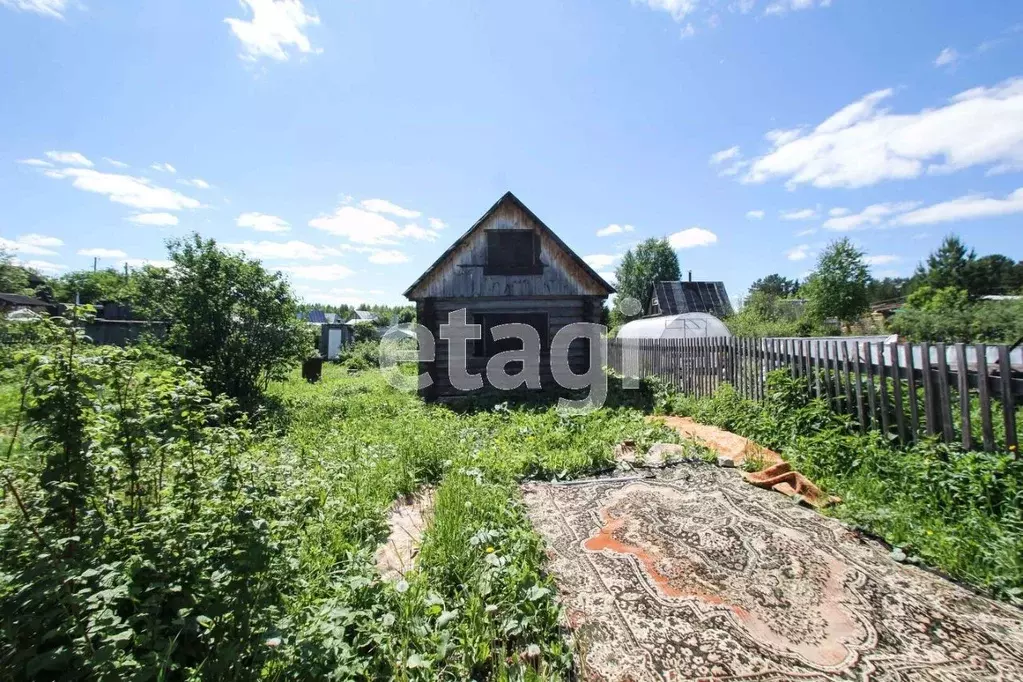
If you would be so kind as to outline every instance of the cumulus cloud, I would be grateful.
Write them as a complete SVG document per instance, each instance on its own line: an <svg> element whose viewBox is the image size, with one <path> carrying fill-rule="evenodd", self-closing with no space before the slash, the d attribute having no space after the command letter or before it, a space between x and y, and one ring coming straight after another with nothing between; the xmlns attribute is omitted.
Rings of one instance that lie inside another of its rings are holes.
<svg viewBox="0 0 1023 682"><path fill-rule="evenodd" d="M817 218L817 211L812 208L807 208L803 209L799 209L780 212L780 218L783 220L792 221L811 220Z"/></svg>
<svg viewBox="0 0 1023 682"><path fill-rule="evenodd" d="M979 195L969 195L923 207L902 214L891 220L894 225L915 225L934 224L1023 213L1023 186L1002 199Z"/></svg>
<svg viewBox="0 0 1023 682"><path fill-rule="evenodd" d="M77 254L82 256L100 258L117 258L124 259L127 257L127 253L119 249L99 248L85 248L77 251Z"/></svg>
<svg viewBox="0 0 1023 682"><path fill-rule="evenodd" d="M953 48L947 47L942 50L934 61L934 66L941 67L953 65L960 59L960 54Z"/></svg>
<svg viewBox="0 0 1023 682"><path fill-rule="evenodd" d="M378 245L396 245L402 237L411 239L433 241L437 236L436 232L424 229L412 224L403 228L393 221L376 212L349 205L342 205L332 214L322 215L309 221L309 226L345 238L357 244Z"/></svg>
<svg viewBox="0 0 1023 682"><path fill-rule="evenodd" d="M165 172L173 174L177 172L175 167L168 163L154 163L150 165L151 169L161 172Z"/></svg>
<svg viewBox="0 0 1023 682"><path fill-rule="evenodd" d="M193 178L191 179L180 179L178 182L181 184L190 186L195 188L202 189L210 189L211 185L203 179L199 178Z"/></svg>
<svg viewBox="0 0 1023 682"><path fill-rule="evenodd" d="M114 159L109 157L103 157L103 160L107 163L117 168L127 168L129 164Z"/></svg>
<svg viewBox="0 0 1023 682"><path fill-rule="evenodd" d="M596 270L605 269L615 262L620 257L619 255L599 254L590 255L584 256L583 259L586 263Z"/></svg>
<svg viewBox="0 0 1023 682"><path fill-rule="evenodd" d="M625 233L634 231L634 226L627 224L622 225L618 224L610 224L607 226L596 231L597 237L602 237Z"/></svg>
<svg viewBox="0 0 1023 682"><path fill-rule="evenodd" d="M761 210L751 210L746 213L746 218L752 220L761 220L765 215L765 211Z"/></svg>
<svg viewBox="0 0 1023 682"><path fill-rule="evenodd" d="M865 264L872 267L877 266L889 265L900 261L901 257L894 255L873 255L864 257Z"/></svg>
<svg viewBox="0 0 1023 682"><path fill-rule="evenodd" d="M32 12L53 18L62 19L69 0L0 0L0 5L6 6L16 10Z"/></svg>
<svg viewBox="0 0 1023 682"><path fill-rule="evenodd" d="M421 212L404 208L384 199L368 199L360 202L361 208L372 212L393 215L397 217L408 219L414 219L421 216Z"/></svg>
<svg viewBox="0 0 1023 682"><path fill-rule="evenodd" d="M383 265L398 264L408 262L409 260L408 256L397 250L384 250L375 250L370 255L368 259L371 263Z"/></svg>
<svg viewBox="0 0 1023 682"><path fill-rule="evenodd" d="M61 246L65 243L59 238L32 233L20 235L20 236L13 240L0 237L0 250L15 254L38 255L57 255L57 251L52 250Z"/></svg>
<svg viewBox="0 0 1023 682"><path fill-rule="evenodd" d="M320 281L332 281L348 277L355 273L351 269L343 265L337 264L330 265L287 265L277 268L281 271L288 274L297 279Z"/></svg>
<svg viewBox="0 0 1023 682"><path fill-rule="evenodd" d="M279 233L287 232L291 229L289 223L281 218L273 215L264 214L257 212L248 212L239 215L236 220L236 224L240 227L253 229L260 232Z"/></svg>
<svg viewBox="0 0 1023 682"><path fill-rule="evenodd" d="M889 202L876 204L867 207L858 213L852 213L844 209L836 214L833 210L828 214L832 216L823 224L824 229L835 231L848 231L881 225L893 216L900 213L911 210L920 204L916 202Z"/></svg>
<svg viewBox="0 0 1023 682"><path fill-rule="evenodd" d="M48 151L44 153L47 158L56 163L69 165L86 167L91 168L94 164L87 158L79 152L63 151Z"/></svg>
<svg viewBox="0 0 1023 682"><path fill-rule="evenodd" d="M225 248L235 251L243 252L250 257L262 260L271 260L275 259L288 260L307 260L318 261L322 260L327 256L336 256L340 254L340 250L329 247L317 246L303 241L293 240L285 242L265 241L248 241L225 244Z"/></svg>
<svg viewBox="0 0 1023 682"><path fill-rule="evenodd" d="M73 187L85 191L107 195L111 201L140 209L180 210L200 207L200 202L177 191L153 185L148 179L121 174L102 172L86 168L66 168L43 171L47 176L56 179L71 179Z"/></svg>
<svg viewBox="0 0 1023 682"><path fill-rule="evenodd" d="M616 282L616 273L612 271L599 271L598 275L606 281L612 284Z"/></svg>
<svg viewBox="0 0 1023 682"><path fill-rule="evenodd" d="M712 154L709 158L709 163L712 165L720 165L728 161L742 157L741 156L740 147L736 145Z"/></svg>
<svg viewBox="0 0 1023 682"><path fill-rule="evenodd" d="M1023 79L1010 79L992 87L978 87L958 94L943 106L906 114L894 114L879 106L895 93L890 89L876 91L845 107L814 128L771 132L766 136L772 147L769 152L752 160L742 182L759 183L782 178L790 188L805 184L823 188L854 188L872 185L886 180L915 178L925 173L948 173L975 166L987 166L993 173L1023 168Z"/></svg>
<svg viewBox="0 0 1023 682"><path fill-rule="evenodd" d="M163 227L173 226L178 224L179 221L176 215L164 212L158 212L156 213L143 213L130 216L127 220L136 224Z"/></svg>
<svg viewBox="0 0 1023 682"><path fill-rule="evenodd" d="M768 16L775 16L784 14L789 12L810 9L816 7L827 7L831 5L831 0L795 0L778 0L768 5L765 9L764 14Z"/></svg>
<svg viewBox="0 0 1023 682"><path fill-rule="evenodd" d="M358 305L373 300L377 300L386 293L379 290L369 290L346 287L338 287L322 288L305 284L296 284L294 288L299 296L305 301L319 303L335 305Z"/></svg>
<svg viewBox="0 0 1023 682"><path fill-rule="evenodd" d="M35 271L45 274L56 274L68 268L65 265L43 260L29 260L25 261L14 258L14 264Z"/></svg>
<svg viewBox="0 0 1023 682"><path fill-rule="evenodd" d="M787 259L791 261L801 261L806 259L809 255L810 246L806 244L802 244L795 247L786 252Z"/></svg>
<svg viewBox="0 0 1023 682"><path fill-rule="evenodd" d="M429 218L428 224L432 230L439 231L444 229L448 226L443 221L437 218Z"/></svg>
<svg viewBox="0 0 1023 682"><path fill-rule="evenodd" d="M19 159L17 163L30 166L37 167L48 168L53 167L53 164L47 161L41 159L35 158Z"/></svg>
<svg viewBox="0 0 1023 682"><path fill-rule="evenodd" d="M695 247L712 245L718 241L717 235L710 231L700 227L693 227L674 233L668 237L669 244L674 250L686 249Z"/></svg>
<svg viewBox="0 0 1023 682"><path fill-rule="evenodd" d="M633 0L634 3L646 4L651 9L668 13L674 21L681 22L699 6L699 0Z"/></svg>
<svg viewBox="0 0 1023 682"><path fill-rule="evenodd" d="M248 21L239 18L229 17L224 19L232 32L241 42L243 50L242 58L248 61L257 61L261 56L280 61L289 60L289 48L293 47L301 53L319 52L319 49L314 49L305 31L308 26L314 26L320 23L318 16L307 12L301 0L240 0L241 5L249 10L252 16Z"/></svg>
<svg viewBox="0 0 1023 682"><path fill-rule="evenodd" d="M130 268L140 268L146 266L161 268L172 268L174 265L173 261L162 259L134 258L129 258L120 261L119 263L122 267L126 265Z"/></svg>
<svg viewBox="0 0 1023 682"><path fill-rule="evenodd" d="M709 164L713 167L718 168L718 175L724 177L735 176L748 167L749 162L743 158L741 151L739 146L734 146L715 153L709 157Z"/></svg>

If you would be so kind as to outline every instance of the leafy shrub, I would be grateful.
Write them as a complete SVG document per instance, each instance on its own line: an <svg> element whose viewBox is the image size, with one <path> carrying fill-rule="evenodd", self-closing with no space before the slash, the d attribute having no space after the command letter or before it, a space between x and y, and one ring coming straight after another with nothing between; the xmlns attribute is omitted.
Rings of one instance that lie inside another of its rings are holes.
<svg viewBox="0 0 1023 682"><path fill-rule="evenodd" d="M336 360L339 365L353 371L361 371L373 369L379 367L379 340L370 340L368 341L358 341L348 345L341 349Z"/></svg>
<svg viewBox="0 0 1023 682"><path fill-rule="evenodd" d="M828 511L917 554L920 558L953 575L1011 601L1023 601L1023 469L1023 462L1010 452L989 453L969 452L930 439L902 448L878 431L860 435L847 417L833 413L825 400L811 399L804 383L781 371L769 375L766 401L758 403L741 398L730 386L724 386L711 398L697 399L662 392L657 409L672 414L680 414L739 433L777 451L821 487L842 497L843 502Z"/></svg>

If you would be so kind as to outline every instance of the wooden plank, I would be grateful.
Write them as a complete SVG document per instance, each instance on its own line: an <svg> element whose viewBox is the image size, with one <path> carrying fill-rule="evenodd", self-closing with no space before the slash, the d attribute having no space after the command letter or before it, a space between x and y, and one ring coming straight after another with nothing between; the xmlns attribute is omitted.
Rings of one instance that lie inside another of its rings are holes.
<svg viewBox="0 0 1023 682"><path fill-rule="evenodd" d="M976 361L979 381L978 388L981 418L983 449L988 452L994 451L995 443L991 412L991 397L986 354L987 348L985 344L976 344L975 348L977 356Z"/></svg>
<svg viewBox="0 0 1023 682"><path fill-rule="evenodd" d="M796 368L794 348L795 341L791 339L783 339L783 350L785 354L785 361L789 369L791 377L793 380L797 379L797 368Z"/></svg>
<svg viewBox="0 0 1023 682"><path fill-rule="evenodd" d="M929 343L925 342L920 345L922 354L921 365L923 372L924 406L925 420L926 418L925 433L929 436L937 435L939 427L938 422L937 398L934 386L932 369L930 359L930 351L931 347Z"/></svg>
<svg viewBox="0 0 1023 682"><path fill-rule="evenodd" d="M807 383L807 390L812 396L813 392L812 357L811 343L810 339L806 339L805 346L802 347L802 351L804 368L804 377Z"/></svg>
<svg viewBox="0 0 1023 682"><path fill-rule="evenodd" d="M821 378L825 397L830 408L833 404L832 403L831 380L829 370L829 358L828 345L827 341L817 341L817 351L819 355L819 374L823 374Z"/></svg>
<svg viewBox="0 0 1023 682"><path fill-rule="evenodd" d="M938 366L938 407L940 411L940 416L938 420L941 425L942 436L945 443L952 443L955 439L954 429L952 424L950 392L946 348L945 343L937 343L936 347Z"/></svg>
<svg viewBox="0 0 1023 682"><path fill-rule="evenodd" d="M866 342L864 346L866 362L865 363L866 383L869 412L869 428L873 429L877 428L877 404L876 387L874 379L875 372L873 346L872 342Z"/></svg>
<svg viewBox="0 0 1023 682"><path fill-rule="evenodd" d="M815 340L811 345L811 354L814 394L816 398L821 398L821 389L820 366L819 360L820 350L820 340Z"/></svg>
<svg viewBox="0 0 1023 682"><path fill-rule="evenodd" d="M906 349L907 352L906 356L907 378L910 410L911 432L912 438L914 442L918 442L920 431L920 419L918 397L919 399L916 379L914 345L912 344L907 344Z"/></svg>
<svg viewBox="0 0 1023 682"><path fill-rule="evenodd" d="M843 409L842 402L842 381L840 371L838 348L837 341L829 341L828 348L829 369L833 383L834 392L833 409L841 413Z"/></svg>
<svg viewBox="0 0 1023 682"><path fill-rule="evenodd" d="M880 343L876 347L879 364L878 369L880 380L879 405L881 416L881 420L882 430L886 435L890 433L890 423L887 379L888 373L887 363L884 354L884 345Z"/></svg>
<svg viewBox="0 0 1023 682"><path fill-rule="evenodd" d="M861 346L859 342L854 342L854 349L855 351L853 360L855 373L855 389L857 408L856 410L861 434L866 432L866 427L867 423L864 406L863 395L863 387L861 365Z"/></svg>
<svg viewBox="0 0 1023 682"><path fill-rule="evenodd" d="M1012 375L1009 346L1003 345L998 345L999 359L1001 397L1006 438L1006 447L1014 451L1014 457L1018 456L1014 449L1018 447L1017 434L1016 430L1014 398L1012 393L1010 380Z"/></svg>
<svg viewBox="0 0 1023 682"><path fill-rule="evenodd" d="M900 351L900 344L890 343L888 347L892 363L893 395L894 411L897 430L900 441L903 445L908 444L908 437L905 420L903 393Z"/></svg>
<svg viewBox="0 0 1023 682"><path fill-rule="evenodd" d="M850 415L855 414L854 397L852 388L851 369L847 341L841 340L841 346L842 370L845 385L844 390L845 395L844 406L845 413Z"/></svg>
<svg viewBox="0 0 1023 682"><path fill-rule="evenodd" d="M974 446L971 419L971 398L968 374L965 370L967 366L965 343L955 343L957 382L959 397L961 439L962 447L966 450L972 450Z"/></svg>

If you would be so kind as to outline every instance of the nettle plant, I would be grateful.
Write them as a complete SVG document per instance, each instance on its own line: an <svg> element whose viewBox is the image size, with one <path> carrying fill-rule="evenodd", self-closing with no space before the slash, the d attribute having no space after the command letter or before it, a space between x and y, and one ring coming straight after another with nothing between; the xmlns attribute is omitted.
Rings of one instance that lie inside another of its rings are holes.
<svg viewBox="0 0 1023 682"><path fill-rule="evenodd" d="M272 476L263 476L241 457L252 438L244 424L227 425L224 416L231 403L213 400L198 375L160 349L93 348L73 321L55 319L36 322L35 344L11 348L15 360L8 371L19 383L14 421L3 428L4 504L0 511L0 673L3 679L123 679L144 671L163 678L188 676L249 677L274 653L264 642L282 602L281 581L267 578L275 572L284 577L267 519L276 517Z"/></svg>

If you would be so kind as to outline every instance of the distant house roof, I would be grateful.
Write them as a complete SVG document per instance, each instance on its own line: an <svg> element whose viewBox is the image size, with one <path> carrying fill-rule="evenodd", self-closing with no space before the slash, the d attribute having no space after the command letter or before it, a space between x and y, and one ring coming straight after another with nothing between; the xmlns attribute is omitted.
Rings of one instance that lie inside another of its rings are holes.
<svg viewBox="0 0 1023 682"><path fill-rule="evenodd" d="M352 321L360 321L358 320L374 322L378 320L379 318L377 314L370 311L360 310L354 311L355 317Z"/></svg>
<svg viewBox="0 0 1023 682"><path fill-rule="evenodd" d="M324 311L316 309L312 309L306 313L306 321L315 324L325 324L327 321Z"/></svg>
<svg viewBox="0 0 1023 682"><path fill-rule="evenodd" d="M4 303L10 306L39 307L46 308L49 304L42 300L34 297L19 294L7 293L0 293L0 302Z"/></svg>
<svg viewBox="0 0 1023 682"><path fill-rule="evenodd" d="M332 324L337 323L339 316L337 313L333 313L327 312L329 313L325 313L325 316L327 323Z"/></svg>
<svg viewBox="0 0 1023 682"><path fill-rule="evenodd" d="M670 315L695 312L709 313L719 318L729 317L734 313L723 282L681 281L659 281L655 283L649 312L658 315Z"/></svg>

